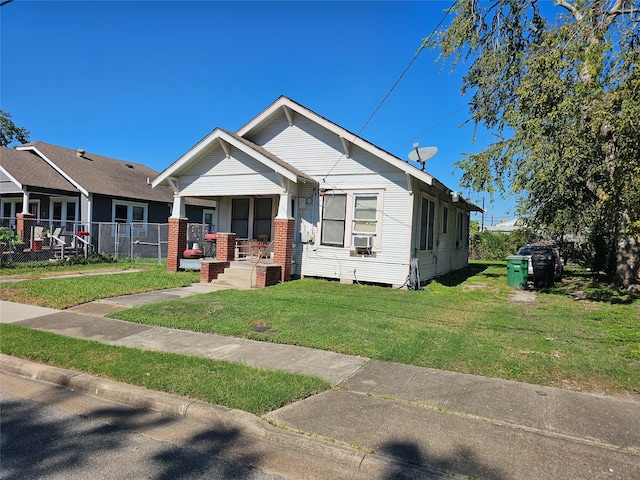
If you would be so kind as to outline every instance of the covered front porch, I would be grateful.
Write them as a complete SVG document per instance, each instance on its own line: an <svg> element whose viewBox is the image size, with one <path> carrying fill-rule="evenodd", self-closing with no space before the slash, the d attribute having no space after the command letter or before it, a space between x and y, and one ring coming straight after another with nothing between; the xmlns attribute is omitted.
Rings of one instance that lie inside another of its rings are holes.
<svg viewBox="0 0 640 480"><path fill-rule="evenodd" d="M271 265L268 284L287 281L291 278L294 232L296 227L295 212L295 202L301 183L316 182L313 178L287 164L261 147L233 133L220 129L216 129L152 181L152 186L166 184L174 191L172 214L169 220L168 256L167 267L169 271L177 271L186 249L190 249L185 211L185 199L191 197L216 200L216 254L214 260L208 260L201 272L205 281L226 268L225 264L235 261L238 257L267 254L280 271L276 278Z"/></svg>
<svg viewBox="0 0 640 480"><path fill-rule="evenodd" d="M272 196L268 195L216 198L219 206L217 210L218 218L216 224L220 229L216 232L204 233L196 237L189 230L189 225L184 213L184 197L176 195L172 215L169 219L168 251L167 266L169 271L182 270L186 259L190 262L199 262L202 283L209 283L217 278L235 261L250 264L255 275L254 287L263 287L290 280L291 274L295 220L293 215L291 197L286 191L280 195ZM194 252L203 252L198 255L193 259Z"/></svg>

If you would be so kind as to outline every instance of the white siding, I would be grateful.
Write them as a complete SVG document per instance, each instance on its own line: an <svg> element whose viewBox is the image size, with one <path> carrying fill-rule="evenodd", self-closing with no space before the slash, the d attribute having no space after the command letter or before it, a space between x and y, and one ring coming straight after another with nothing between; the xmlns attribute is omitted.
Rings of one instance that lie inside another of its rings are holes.
<svg viewBox="0 0 640 480"><path fill-rule="evenodd" d="M279 178L275 172L246 154L236 149L232 149L231 156L227 157L221 146L214 146L193 163L190 167L179 179L181 194L187 196L213 196L217 197L231 195L260 195L279 194L282 190Z"/></svg>
<svg viewBox="0 0 640 480"><path fill-rule="evenodd" d="M291 213L297 221L294 236L292 275L336 278L341 280L403 285L408 277L411 257L418 257L420 264L420 277L422 281L462 267L467 264L467 247L455 248L455 221L457 210L453 204L449 204L449 226L447 234L442 234L442 204L449 200L448 191L414 180L413 194L409 191L405 172L372 154L349 143L348 156L339 137L303 116L293 113L293 125L289 125L288 120L281 111L258 130L253 131L247 138L313 178L317 183L303 183L290 186L289 195L297 197L297 211ZM192 196L213 196L220 199L218 210L218 231L229 231L231 223L231 197L251 196L260 194L273 195L275 206L284 189L277 174L263 164L233 148L229 158L220 146L214 143L180 178L181 194ZM374 192L378 194L378 208L382 213L378 220L380 228L372 256L353 256L349 238L344 248L320 245L321 211L320 190L351 194ZM420 229L420 212L422 195L427 195L436 203L434 251L419 251ZM309 232L313 238L312 242L301 244L300 231Z"/></svg>
<svg viewBox="0 0 640 480"><path fill-rule="evenodd" d="M449 201L449 197L442 192L433 194L433 190L423 185L416 193L413 211L416 227L414 232L412 250L419 261L420 278L422 282L465 267L468 263L468 249L465 235L461 245L456 246L456 215L462 211ZM434 250L419 250L420 241L422 197L427 198L435 202L435 223ZM447 233L443 234L443 206L448 207L448 224ZM468 213L464 212L466 223L469 219Z"/></svg>
<svg viewBox="0 0 640 480"><path fill-rule="evenodd" d="M319 231L321 211L318 189L313 189L313 185L303 185L299 202L300 230L311 232L315 238L313 243L296 245L296 263L294 273L298 275L335 278L347 281L359 281L403 285L409 273L409 253L411 222L410 197L406 184L406 175L372 154L352 146L350 157L344 155L339 138L300 116L295 117L293 126L289 126L283 114L250 139L314 178L320 183L320 188L351 193L375 191L380 191L379 199L385 203L377 207L382 210L380 237L374 256L352 256L350 242L344 248L320 245ZM295 238L299 238L297 231Z"/></svg>

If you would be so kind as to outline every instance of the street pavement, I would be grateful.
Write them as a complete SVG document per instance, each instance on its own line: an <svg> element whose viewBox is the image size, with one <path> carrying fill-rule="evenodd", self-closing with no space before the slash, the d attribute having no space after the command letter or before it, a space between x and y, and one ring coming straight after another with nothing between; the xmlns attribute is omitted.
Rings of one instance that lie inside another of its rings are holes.
<svg viewBox="0 0 640 480"><path fill-rule="evenodd" d="M332 389L258 417L241 412L42 365L1 355L2 389L8 384L24 385L7 377L46 382L115 402L146 408L202 425L223 426L242 433L238 446L247 441L260 452L251 456L255 468L287 478L393 479L397 478L580 479L640 479L640 401L635 397L601 395L383 362L310 349L135 324L102 317L107 313L148 303L210 292L213 287L198 284L188 287L103 300L60 311L0 301L0 321L59 334L141 349L156 350L238 362L266 369L278 369L322 377L333 385ZM9 394L29 398L30 388L17 386Z"/></svg>

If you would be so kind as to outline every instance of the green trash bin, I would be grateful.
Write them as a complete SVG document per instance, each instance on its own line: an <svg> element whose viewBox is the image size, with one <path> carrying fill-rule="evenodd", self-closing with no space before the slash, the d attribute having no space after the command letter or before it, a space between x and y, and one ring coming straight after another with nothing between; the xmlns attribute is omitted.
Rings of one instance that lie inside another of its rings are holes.
<svg viewBox="0 0 640 480"><path fill-rule="evenodd" d="M528 275L528 259L526 256L518 255L507 256L507 282L510 287L517 287L526 288Z"/></svg>

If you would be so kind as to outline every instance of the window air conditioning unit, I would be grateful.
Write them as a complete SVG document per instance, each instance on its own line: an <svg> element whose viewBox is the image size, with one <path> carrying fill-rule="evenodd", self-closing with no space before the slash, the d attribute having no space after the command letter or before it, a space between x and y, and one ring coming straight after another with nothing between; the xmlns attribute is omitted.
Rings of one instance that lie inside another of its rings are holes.
<svg viewBox="0 0 640 480"><path fill-rule="evenodd" d="M353 239L353 246L356 248L365 248L369 249L372 247L373 243L373 237L371 236L354 236Z"/></svg>

